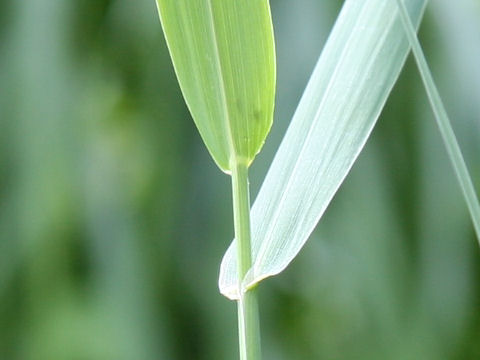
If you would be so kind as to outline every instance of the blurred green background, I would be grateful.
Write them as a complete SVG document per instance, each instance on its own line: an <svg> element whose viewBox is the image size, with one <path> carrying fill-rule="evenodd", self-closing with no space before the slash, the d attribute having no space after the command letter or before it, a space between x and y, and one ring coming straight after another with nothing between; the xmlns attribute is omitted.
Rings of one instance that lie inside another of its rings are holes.
<svg viewBox="0 0 480 360"><path fill-rule="evenodd" d="M212 162L189 116L174 75L153 0L0 0L0 360L133 360L174 359L237 359L236 305L219 295L217 281L220 260L233 235L229 177L221 173ZM368 144L302 253L283 274L260 285L262 344L265 359L480 359L480 253L468 214L439 135L414 63L410 57ZM437 0L430 3L419 34L479 193L480 189L480 8L479 0ZM252 199L257 192L343 1L333 0L271 0L278 54L278 85L275 124L251 171Z"/></svg>

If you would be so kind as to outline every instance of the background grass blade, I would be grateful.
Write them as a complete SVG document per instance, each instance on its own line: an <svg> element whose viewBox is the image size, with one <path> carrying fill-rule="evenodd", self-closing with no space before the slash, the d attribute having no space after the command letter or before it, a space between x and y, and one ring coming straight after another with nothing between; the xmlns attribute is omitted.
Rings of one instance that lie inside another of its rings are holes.
<svg viewBox="0 0 480 360"><path fill-rule="evenodd" d="M397 2L405 29L408 38L422 79L443 140L465 198L472 220L476 233L478 241L480 242L480 205L469 173L467 168L444 106L424 55L413 25L409 17L402 0L394 0Z"/></svg>
<svg viewBox="0 0 480 360"><path fill-rule="evenodd" d="M382 0L351 1L346 1L307 87L290 126L270 168L252 209L252 241L253 263L243 282L245 288L249 288L265 278L279 273L290 263L303 246L350 169L366 141L381 111L406 59L409 47L395 3ZM235 245L231 244L225 255L220 270L219 287L222 294L232 299L238 299ZM425 0L410 0L405 3L415 24L419 23L425 4Z"/></svg>
<svg viewBox="0 0 480 360"><path fill-rule="evenodd" d="M260 149L271 126L273 112L275 81L275 58L272 25L268 0L247 0L243 1L227 0L156 0L163 28L180 86L190 111L204 141L216 163L223 171L230 172L232 158L240 158L250 164Z"/></svg>

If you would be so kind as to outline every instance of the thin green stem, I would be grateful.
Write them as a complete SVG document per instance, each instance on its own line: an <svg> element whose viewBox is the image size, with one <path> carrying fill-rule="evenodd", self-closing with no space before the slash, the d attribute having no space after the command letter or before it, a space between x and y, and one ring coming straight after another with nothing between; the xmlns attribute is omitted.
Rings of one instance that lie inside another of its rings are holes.
<svg viewBox="0 0 480 360"><path fill-rule="evenodd" d="M240 298L237 303L238 307L238 317L240 360L261 360L260 339L260 330L256 289L251 289L244 292L242 288L242 281L252 264L251 247L250 212L249 190L248 179L248 167L246 162L237 161L232 170L232 187L234 218L235 236L237 243L238 282Z"/></svg>
<svg viewBox="0 0 480 360"><path fill-rule="evenodd" d="M452 128L446 111L432 76L416 34L415 29L411 21L406 8L402 0L396 0L399 8L402 21L407 35L411 45L413 53L426 89L427 94L445 145L468 206L472 220L477 236L478 241L480 242L480 205L471 179L459 146Z"/></svg>

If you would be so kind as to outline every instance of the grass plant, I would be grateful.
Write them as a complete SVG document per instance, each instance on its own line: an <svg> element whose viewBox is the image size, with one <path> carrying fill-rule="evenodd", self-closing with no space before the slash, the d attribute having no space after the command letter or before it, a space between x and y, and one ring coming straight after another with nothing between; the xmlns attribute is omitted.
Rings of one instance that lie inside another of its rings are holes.
<svg viewBox="0 0 480 360"><path fill-rule="evenodd" d="M411 46L418 64L445 143L466 198L476 231L480 236L480 209L471 180L416 37L416 29L420 23L426 4L426 0L384 0L346 1L315 68L287 132L269 170L251 211L248 184L248 168L260 149L271 126L275 88L275 56L270 11L268 1L200 0L157 0L160 17L180 86L193 118L210 153L220 169L232 176L232 189L235 238L222 260L219 283L221 293L238 303L239 346L241 360L257 360L261 358L259 321L256 288L260 281L283 271L302 248L362 150L399 75Z"/></svg>
<svg viewBox="0 0 480 360"><path fill-rule="evenodd" d="M305 359L478 359L480 259L471 220L414 60L422 58L419 39L428 62L420 61L425 80L429 65L472 178L471 183L431 80L427 85L453 156L471 208L475 210L480 188L480 1L476 0L430 0L418 40L409 22L406 29L395 0L272 0L279 77L275 86L275 53L267 0L163 1L162 20L185 98L180 91L153 1L109 0L64 1L60 0L0 1L0 326L0 360L109 360L208 359L237 359L237 303L243 358L260 357L259 315L261 321L263 358L276 360ZM414 27L418 25L425 3L411 0L404 2ZM247 168L271 124L274 87L277 94L274 125L258 159ZM217 294L219 261L233 238L239 238L226 254L221 267L220 290L235 302ZM343 4L343 9L310 80L310 75ZM264 284L260 280L287 267L286 272ZM188 113L190 109L206 143L205 147ZM234 168L229 161L232 150L241 155ZM298 105L296 112L275 160L271 162ZM469 212L478 231L478 210ZM220 41L215 53L212 28ZM386 95L388 99L375 126ZM252 197L248 199L248 175Z"/></svg>
<svg viewBox="0 0 480 360"><path fill-rule="evenodd" d="M250 208L248 178L248 168L263 144L272 122L275 88L275 56L272 25L268 1L248 0L240 2L233 0L158 0L157 4L163 28L181 88L193 118L211 155L221 170L231 175L232 183L234 225L237 242L237 262L238 312L239 346L241 360L260 359L260 336L257 301L255 291L241 292L242 280L252 265L250 233Z"/></svg>

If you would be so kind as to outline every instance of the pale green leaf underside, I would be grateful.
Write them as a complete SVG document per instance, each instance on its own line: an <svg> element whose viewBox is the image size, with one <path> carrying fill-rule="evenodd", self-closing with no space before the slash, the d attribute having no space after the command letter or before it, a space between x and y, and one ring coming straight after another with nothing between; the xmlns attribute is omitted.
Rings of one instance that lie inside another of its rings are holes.
<svg viewBox="0 0 480 360"><path fill-rule="evenodd" d="M180 86L185 99L197 127L210 153L220 168L226 172L230 172L232 161L240 159L245 162L250 163L261 148L271 125L273 114L275 83L275 54L272 25L268 0L156 0L164 32Z"/></svg>
<svg viewBox="0 0 480 360"><path fill-rule="evenodd" d="M382 0L347 0L332 31L282 143L271 166L251 211L252 225L252 251L253 265L240 286L242 292L265 278L279 273L293 260L308 238L363 147L381 111L405 61L409 48L395 2ZM220 271L219 286L221 293L231 299L238 299L239 286L237 278L236 246L233 242L223 258ZM425 0L407 0L406 4L413 21L418 25L425 6Z"/></svg>

